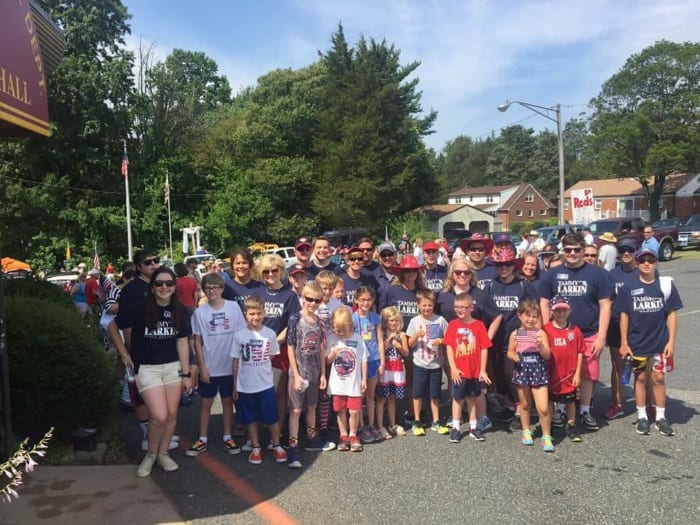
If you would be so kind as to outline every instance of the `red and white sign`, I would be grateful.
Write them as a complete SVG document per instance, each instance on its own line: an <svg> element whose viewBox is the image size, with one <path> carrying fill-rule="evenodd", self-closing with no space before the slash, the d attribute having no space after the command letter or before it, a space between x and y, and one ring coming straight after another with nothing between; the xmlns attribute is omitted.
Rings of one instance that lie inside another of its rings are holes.
<svg viewBox="0 0 700 525"><path fill-rule="evenodd" d="M594 201L592 188L586 188L584 189L574 190L571 192L573 223L576 224L587 224L591 222L595 219L594 214Z"/></svg>

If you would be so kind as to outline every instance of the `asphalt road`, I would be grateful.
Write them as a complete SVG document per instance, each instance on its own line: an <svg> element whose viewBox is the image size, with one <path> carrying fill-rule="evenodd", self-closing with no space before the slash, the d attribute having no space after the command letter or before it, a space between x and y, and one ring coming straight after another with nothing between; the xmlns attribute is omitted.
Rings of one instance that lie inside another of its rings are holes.
<svg viewBox="0 0 700 525"><path fill-rule="evenodd" d="M177 472L167 474L154 468L154 477L184 518L197 525L299 522L305 524L330 523L455 523L467 520L474 523L556 522L605 524L610 523L697 523L700 510L700 398L698 340L700 336L700 260L681 255L674 260L661 265L660 271L675 278L685 305L680 318L675 372L668 376L669 399L667 417L675 427L676 436L668 438L653 430L650 436L639 436L633 431L634 403L628 390L624 417L606 424L601 416L609 401L609 363L604 359L603 382L597 386L593 412L604 425L598 433L584 433L583 443L560 442L554 454L544 454L537 441L534 447L520 446L517 435L498 428L487 433L485 442L478 443L467 437L457 445L429 431L427 437L408 436L366 446L363 453L302 453L303 469L293 471L283 464L275 464L268 453L262 466L248 465L245 454L230 456L216 446L221 436L221 416L213 416L209 451L196 458L185 457L183 449L172 454L182 467ZM178 426L184 438L196 439L199 403L182 408ZM130 451L134 463L139 462L138 431L130 432Z"/></svg>

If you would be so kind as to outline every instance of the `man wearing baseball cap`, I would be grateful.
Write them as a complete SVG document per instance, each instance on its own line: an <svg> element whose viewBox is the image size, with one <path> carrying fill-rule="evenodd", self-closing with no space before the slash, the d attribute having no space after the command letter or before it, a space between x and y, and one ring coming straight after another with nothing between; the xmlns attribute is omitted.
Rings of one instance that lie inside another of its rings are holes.
<svg viewBox="0 0 700 525"><path fill-rule="evenodd" d="M396 259L397 251L395 245L389 241L385 241L380 244L378 249L379 255L380 272L377 278L380 288L381 289L397 281L397 278L393 269L396 264Z"/></svg>
<svg viewBox="0 0 700 525"><path fill-rule="evenodd" d="M311 259L312 251L312 243L305 237L300 237L295 242L294 247L294 251L297 263L288 267L287 270L288 275L291 275L290 270L296 267L303 268L308 278L312 278L310 270L312 263Z"/></svg>
<svg viewBox="0 0 700 525"><path fill-rule="evenodd" d="M438 264L439 252L440 248L438 244L432 241L424 242L422 249L425 263L423 273L424 282L425 286L436 294L443 288L443 283L447 276L447 268L443 265Z"/></svg>

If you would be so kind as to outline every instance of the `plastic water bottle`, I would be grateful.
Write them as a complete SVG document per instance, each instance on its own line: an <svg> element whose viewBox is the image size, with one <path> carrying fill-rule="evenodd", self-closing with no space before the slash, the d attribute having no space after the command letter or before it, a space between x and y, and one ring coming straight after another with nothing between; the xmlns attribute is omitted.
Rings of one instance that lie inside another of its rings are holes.
<svg viewBox="0 0 700 525"><path fill-rule="evenodd" d="M623 365L621 373L621 381L622 385L628 386L631 384L632 368L632 357L628 355L623 361Z"/></svg>
<svg viewBox="0 0 700 525"><path fill-rule="evenodd" d="M136 384L135 376L133 368L129 365L127 365L126 370L128 386L129 394L133 406L135 406L139 395L138 390Z"/></svg>

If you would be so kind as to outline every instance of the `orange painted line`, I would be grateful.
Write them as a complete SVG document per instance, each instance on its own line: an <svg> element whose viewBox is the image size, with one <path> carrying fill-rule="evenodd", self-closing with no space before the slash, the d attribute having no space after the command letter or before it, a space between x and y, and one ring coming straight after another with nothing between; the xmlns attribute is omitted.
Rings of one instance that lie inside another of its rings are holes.
<svg viewBox="0 0 700 525"><path fill-rule="evenodd" d="M252 510L262 519L266 522L275 525L298 525L297 521L278 506L268 500L262 495L249 483L237 475L227 466L209 454L200 454L195 458L204 468L233 493L250 505ZM181 445L187 448L192 447L192 442L180 433Z"/></svg>

